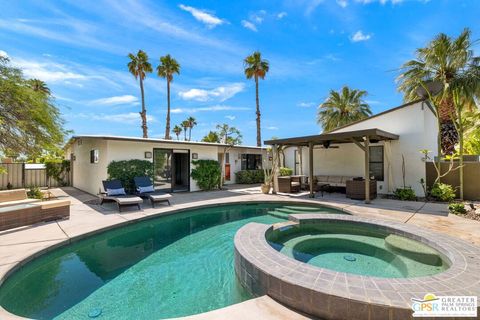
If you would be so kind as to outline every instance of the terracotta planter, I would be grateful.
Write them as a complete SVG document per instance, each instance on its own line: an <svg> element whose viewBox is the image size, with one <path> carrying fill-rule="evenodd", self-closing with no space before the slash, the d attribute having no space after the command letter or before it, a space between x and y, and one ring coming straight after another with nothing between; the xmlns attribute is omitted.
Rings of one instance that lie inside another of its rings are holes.
<svg viewBox="0 0 480 320"><path fill-rule="evenodd" d="M267 194L269 193L271 188L270 184L261 184L261 190L263 194Z"/></svg>

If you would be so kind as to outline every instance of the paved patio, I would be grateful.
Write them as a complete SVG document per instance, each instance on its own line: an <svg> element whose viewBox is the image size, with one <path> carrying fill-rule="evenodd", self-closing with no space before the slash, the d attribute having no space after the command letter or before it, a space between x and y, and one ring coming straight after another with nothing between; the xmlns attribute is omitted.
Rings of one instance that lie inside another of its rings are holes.
<svg viewBox="0 0 480 320"><path fill-rule="evenodd" d="M241 201L288 201L297 200L324 204L363 217L398 221L396 222L411 224L462 239L480 247L480 222L469 220L453 215L448 215L446 204L400 201L385 199L376 199L371 204L367 205L360 201L351 200L340 194L326 194L322 197L311 199L305 194L287 195L263 195L258 187L236 185L222 191L183 193L174 194L171 207L159 205L154 210L150 207L149 203L145 202L141 211L137 211L134 207L125 209L122 213L118 213L114 204L99 205L98 199L94 196L70 187L52 190L53 194L62 199L70 199L72 204L70 220L45 223L0 232L0 279L4 279L12 268L42 253L80 237L99 231L153 216L167 214L177 210L198 206ZM272 301L261 300L263 302L246 304L253 313L265 307L264 313L269 315L261 318L268 319L291 319L291 311ZM18 318L11 317L0 308L0 319ZM213 311L212 317L222 317L217 313L221 310L228 311L230 307ZM242 318L242 312L238 312L238 319ZM234 316L235 312L229 315Z"/></svg>

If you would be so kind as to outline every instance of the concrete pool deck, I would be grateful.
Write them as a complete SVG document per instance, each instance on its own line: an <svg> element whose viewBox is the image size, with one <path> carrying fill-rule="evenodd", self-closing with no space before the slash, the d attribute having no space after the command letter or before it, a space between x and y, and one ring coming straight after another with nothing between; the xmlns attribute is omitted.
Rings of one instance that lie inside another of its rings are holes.
<svg viewBox="0 0 480 320"><path fill-rule="evenodd" d="M123 224L129 223L152 216L157 216L178 210L204 205L223 204L245 201L302 201L322 204L346 211L356 216L386 220L392 220L402 223L410 224L462 239L472 244L480 246L480 222L466 219L448 214L445 204L401 201L385 199L376 199L369 206L359 201L347 199L342 194L327 194L323 197L309 199L305 194L293 195L263 195L258 187L234 186L227 190L208 192L179 193L173 195L171 207L160 205L153 209L145 202L141 211L127 208L122 213L118 213L114 204L98 205L98 199L94 196L70 187L59 189L51 189L52 193L61 199L68 199L72 202L70 219L59 221L39 224L0 232L0 283L16 267L44 252L71 241L79 237ZM268 303L251 303L244 306L253 305L251 312L261 312L255 310L267 305L275 310L266 311L264 319L292 319L292 311L273 301ZM212 311L212 318L221 317L218 312L224 312L229 315L230 320L235 313L229 314L229 308L239 308L239 305ZM13 316L0 308L0 319L20 319ZM244 313L240 312L238 319L243 318ZM299 319L304 317L298 314Z"/></svg>

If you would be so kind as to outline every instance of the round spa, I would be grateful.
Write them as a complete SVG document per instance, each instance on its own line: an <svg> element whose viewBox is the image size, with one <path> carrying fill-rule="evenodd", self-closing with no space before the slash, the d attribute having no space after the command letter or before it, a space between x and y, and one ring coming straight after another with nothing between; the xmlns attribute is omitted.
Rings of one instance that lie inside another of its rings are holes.
<svg viewBox="0 0 480 320"><path fill-rule="evenodd" d="M238 230L235 236L235 271L240 283L253 295L267 295L292 308L322 319L412 319L412 299L422 299L428 292L441 297L451 295L480 296L480 248L458 239L425 230L412 225L345 215L291 214L287 223L275 224L269 226L256 223L249 223Z"/></svg>
<svg viewBox="0 0 480 320"><path fill-rule="evenodd" d="M273 230L266 235L267 240L274 249L289 257L311 265L332 270L360 275L393 278L413 277L434 275L445 270L449 267L448 261L441 253L429 246L420 242L401 235L390 233L373 225L360 224L353 222L347 223L343 221L331 221L327 223L312 223L286 227Z"/></svg>

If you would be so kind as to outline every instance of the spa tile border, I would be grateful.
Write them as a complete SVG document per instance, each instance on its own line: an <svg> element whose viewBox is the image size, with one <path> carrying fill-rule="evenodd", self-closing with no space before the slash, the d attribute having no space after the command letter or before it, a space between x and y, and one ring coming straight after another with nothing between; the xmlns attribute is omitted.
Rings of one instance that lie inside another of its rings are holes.
<svg viewBox="0 0 480 320"><path fill-rule="evenodd" d="M324 223L355 223L372 226L379 230L413 239L432 247L441 253L451 266L443 272L432 276L409 278L385 278L356 275L316 267L290 258L275 250L267 243L266 234L272 231L275 226L254 223L250 223L241 228L235 236L235 270L238 278L243 286L256 296L267 294L282 303L297 310L325 319L412 319L411 298L422 298L427 293L433 293L437 295L466 295L480 297L480 248L461 240L425 230L411 225L346 215L318 214L292 214L289 220L299 224Z"/></svg>

